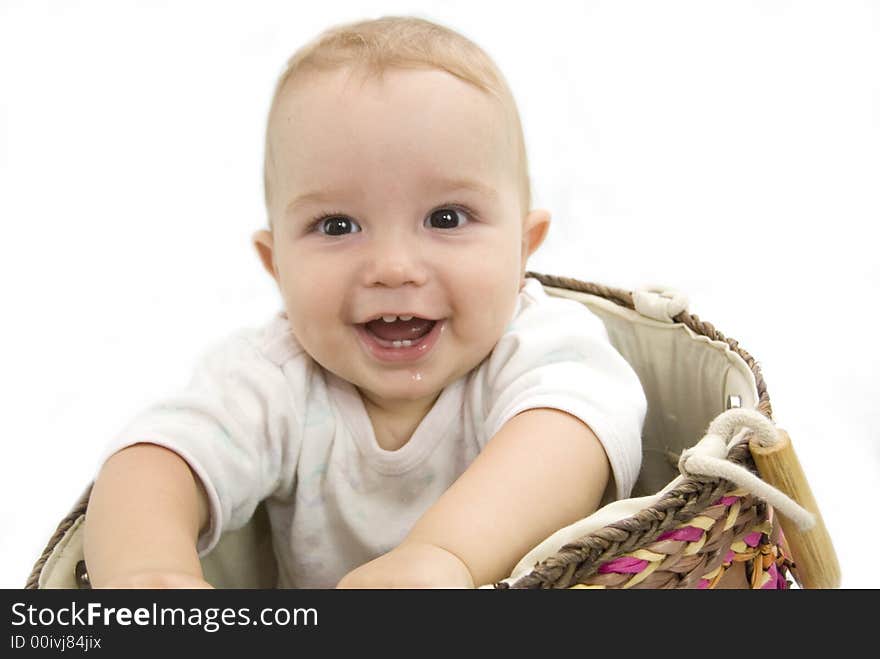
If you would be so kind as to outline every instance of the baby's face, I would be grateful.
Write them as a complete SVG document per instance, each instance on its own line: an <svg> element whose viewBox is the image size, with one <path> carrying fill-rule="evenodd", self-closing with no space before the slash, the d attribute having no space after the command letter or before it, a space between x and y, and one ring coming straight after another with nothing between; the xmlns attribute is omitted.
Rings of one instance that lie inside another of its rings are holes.
<svg viewBox="0 0 880 659"><path fill-rule="evenodd" d="M272 200L270 210L274 229L254 235L258 251L279 285L293 333L305 350L323 367L355 385L371 402L388 410L431 401L447 385L478 365L490 352L512 317L526 258L543 237L550 218L544 210L522 215L515 173L513 138L496 100L450 74L436 70L388 70L383 81L348 78L347 69L313 74L283 91L270 122Z"/></svg>

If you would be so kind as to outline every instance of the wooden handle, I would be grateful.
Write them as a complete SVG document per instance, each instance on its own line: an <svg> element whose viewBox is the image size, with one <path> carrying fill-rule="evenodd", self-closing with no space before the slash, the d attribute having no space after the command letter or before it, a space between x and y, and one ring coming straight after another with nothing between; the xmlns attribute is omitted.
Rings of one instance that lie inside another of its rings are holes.
<svg viewBox="0 0 880 659"><path fill-rule="evenodd" d="M777 428L778 441L774 446L760 447L754 435L750 441L749 447L760 476L764 481L783 492L816 517L815 527L805 531L798 529L792 521L775 510L794 564L793 573L802 588L838 588L840 584L840 568L833 545L807 480L794 450L788 432Z"/></svg>

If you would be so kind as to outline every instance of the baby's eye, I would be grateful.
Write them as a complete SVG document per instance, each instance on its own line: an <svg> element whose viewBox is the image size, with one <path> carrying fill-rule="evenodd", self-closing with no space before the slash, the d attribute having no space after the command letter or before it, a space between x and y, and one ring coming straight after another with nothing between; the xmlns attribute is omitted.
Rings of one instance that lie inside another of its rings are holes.
<svg viewBox="0 0 880 659"><path fill-rule="evenodd" d="M315 227L320 233L331 236L336 236L359 232L361 229L358 224L351 219L344 216L336 215L327 215L316 220Z"/></svg>
<svg viewBox="0 0 880 659"><path fill-rule="evenodd" d="M451 207L446 207L432 211L426 221L431 228L450 229L457 228L466 224L469 220L466 212L460 209Z"/></svg>

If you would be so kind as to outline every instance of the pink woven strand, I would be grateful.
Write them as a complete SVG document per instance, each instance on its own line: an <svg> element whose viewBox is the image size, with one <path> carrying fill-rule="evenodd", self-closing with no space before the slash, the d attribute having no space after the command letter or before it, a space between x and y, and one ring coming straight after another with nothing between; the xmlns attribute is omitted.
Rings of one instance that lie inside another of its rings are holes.
<svg viewBox="0 0 880 659"><path fill-rule="evenodd" d="M743 542L750 547L756 547L759 543L762 533L757 531L755 531L746 535L743 539Z"/></svg>
<svg viewBox="0 0 880 659"><path fill-rule="evenodd" d="M601 565L598 570L599 574L614 573L638 573L644 570L648 566L648 561L624 556Z"/></svg>
<svg viewBox="0 0 880 659"><path fill-rule="evenodd" d="M659 541L669 539L691 542L695 542L702 538L704 530L697 527L687 526L662 533L657 539Z"/></svg>

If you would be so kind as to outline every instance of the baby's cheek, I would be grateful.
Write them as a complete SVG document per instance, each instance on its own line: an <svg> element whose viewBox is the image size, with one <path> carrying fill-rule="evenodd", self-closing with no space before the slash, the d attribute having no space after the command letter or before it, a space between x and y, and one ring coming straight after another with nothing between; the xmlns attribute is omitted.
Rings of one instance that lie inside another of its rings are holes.
<svg viewBox="0 0 880 659"><path fill-rule="evenodd" d="M490 290L486 294L493 297L483 297L484 303L472 307L472 316L467 324L467 336L462 337L461 344L473 363L472 367L477 365L490 353L503 335L505 330L509 323L515 307L514 303L508 304L500 304L500 296ZM485 300L493 299L493 304L486 304Z"/></svg>
<svg viewBox="0 0 880 659"><path fill-rule="evenodd" d="M312 331L314 326L323 324L330 311L328 304L328 294L321 294L322 287L318 284L306 288L299 283L288 287L285 293L285 305L289 316L293 322L301 331L306 332Z"/></svg>
<svg viewBox="0 0 880 659"><path fill-rule="evenodd" d="M474 277L471 291L475 304L480 311L480 316L484 324L499 331L503 330L514 311L517 299L521 289L521 276L517 264L499 264L497 270L485 272L482 276Z"/></svg>

